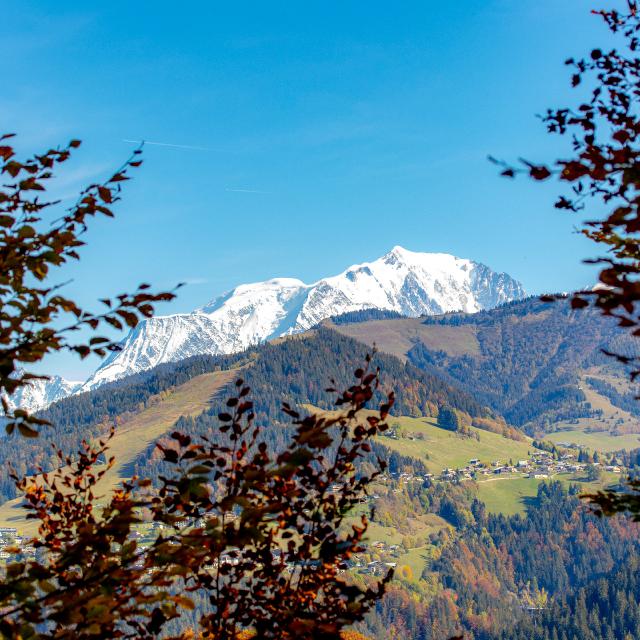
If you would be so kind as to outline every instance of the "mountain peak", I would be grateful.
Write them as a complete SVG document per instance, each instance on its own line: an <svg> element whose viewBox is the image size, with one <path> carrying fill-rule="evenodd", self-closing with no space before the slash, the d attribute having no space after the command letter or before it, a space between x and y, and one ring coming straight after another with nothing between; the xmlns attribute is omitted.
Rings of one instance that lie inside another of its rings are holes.
<svg viewBox="0 0 640 640"><path fill-rule="evenodd" d="M419 265L436 269L448 269L455 268L459 264L468 265L473 264L471 260L460 258L449 253L437 252L418 252L409 250L396 244L388 253L379 259L386 262L401 262L406 264Z"/></svg>
<svg viewBox="0 0 640 640"><path fill-rule="evenodd" d="M25 408L31 411L37 411L45 408L53 403L77 392L81 387L83 383L79 382L66 380L58 375L54 375L47 378L36 378L29 381L26 385L19 388L12 396L7 399L10 409L21 408Z"/></svg>
<svg viewBox="0 0 640 640"><path fill-rule="evenodd" d="M397 256L400 257L406 254L413 253L399 245L395 245L386 255L385 257L392 254Z"/></svg>

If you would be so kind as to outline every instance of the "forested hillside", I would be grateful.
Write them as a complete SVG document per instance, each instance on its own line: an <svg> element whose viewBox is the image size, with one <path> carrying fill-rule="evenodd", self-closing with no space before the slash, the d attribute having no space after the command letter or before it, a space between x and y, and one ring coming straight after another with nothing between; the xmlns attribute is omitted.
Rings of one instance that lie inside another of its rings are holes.
<svg viewBox="0 0 640 640"><path fill-rule="evenodd" d="M498 308L473 314L456 313L416 320L384 320L337 326L337 330L369 343L378 342L384 351L404 347L404 356L415 366L471 393L476 400L491 407L516 426L523 427L531 434L555 430L558 425L582 419L592 419L592 428L603 429L614 426L594 424L603 419L603 410L587 398L586 387L594 394L607 399L617 408L638 413L633 401L636 390L630 388L624 367L602 354L602 349L630 355L634 346L611 319L602 317L595 309L572 310L565 299L550 304L532 298L507 304Z"/></svg>
<svg viewBox="0 0 640 640"><path fill-rule="evenodd" d="M275 446L282 446L287 435L282 429L284 415L280 406L283 400L293 405L307 404L326 409L332 408L334 396L326 391L332 379L338 389L349 385L353 369L363 362L367 350L362 344L328 329L321 328L307 334L292 337L259 347L248 354L251 363L242 370L242 376L251 388L256 420L279 428L267 430L266 435ZM436 416L440 406L449 405L477 419L490 416L490 411L474 400L470 395L451 386L438 378L386 354L377 354L374 363L381 368L383 389L396 391L396 401L393 410L395 415ZM217 415L224 408L222 402L214 404L199 417L180 419L178 427L189 434L215 436L218 423ZM162 465L153 447L149 447L139 458L136 464L136 474L157 476Z"/></svg>
<svg viewBox="0 0 640 640"><path fill-rule="evenodd" d="M639 586L635 560L627 564L638 552L638 525L622 520L598 519L580 504L574 489L567 493L558 483L541 484L537 498L530 504L527 515L506 517L487 514L482 504L461 488L450 488L446 496L431 488L412 493L414 502L447 517L456 528L455 533L442 533L432 537L433 548L426 554L422 575L393 585L369 621L367 631L377 638L404 637L420 640L439 640L464 631L467 640L581 639L598 640L624 640L638 637L640 617Z"/></svg>
<svg viewBox="0 0 640 640"><path fill-rule="evenodd" d="M3 438L0 450L0 504L16 496L14 484L9 477L10 466L20 475L32 475L43 471L48 472L58 467L59 461L52 448L52 443L69 453L77 451L83 439L90 439L107 433L111 425L118 425L153 402L162 394L203 373L226 370L243 364L242 356L226 356L214 357L207 356L191 358L173 365L162 365L145 374L131 377L120 382L105 386L97 390L60 400L38 415L52 423L44 428L41 437L29 440L12 436Z"/></svg>

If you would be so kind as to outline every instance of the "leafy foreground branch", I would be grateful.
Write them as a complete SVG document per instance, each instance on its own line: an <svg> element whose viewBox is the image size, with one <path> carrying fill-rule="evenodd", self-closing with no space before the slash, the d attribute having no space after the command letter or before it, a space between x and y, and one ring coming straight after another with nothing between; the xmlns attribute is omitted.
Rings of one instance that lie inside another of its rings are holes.
<svg viewBox="0 0 640 640"><path fill-rule="evenodd" d="M605 315L616 318L620 326L628 328L633 336L640 337L640 60L637 55L640 48L640 16L636 0L626 0L624 9L592 11L604 21L617 46L611 49L593 48L588 56L578 59L570 58L565 62L572 70L571 85L578 90L585 88L588 94L575 106L550 109L541 117L549 133L569 137L571 150L568 156L549 163L537 163L521 160L521 166L511 166L504 162L493 160L503 167L502 175L510 177L524 172L535 180L544 181L554 177L571 188L556 199L555 208L570 212L590 211L593 207L598 213L580 231L607 251L607 255L587 262L601 265L598 287L575 293L571 301L574 308L586 307L591 303ZM639 359L635 350L630 353L610 353L621 361L633 365L632 379L640 375Z"/></svg>
<svg viewBox="0 0 640 640"><path fill-rule="evenodd" d="M152 317L155 303L174 299L174 292L152 293L148 284L141 284L136 291L100 300L106 310L97 313L84 309L69 297L61 294L62 284L47 284L56 269L80 258L79 251L85 243L83 237L91 220L98 216L114 217L113 206L120 198L122 184L129 179L130 170L141 165L139 148L106 182L91 184L82 191L76 203L61 216L57 214L59 201L49 200L44 195L57 169L70 159L72 151L80 147L80 141L72 140L67 147L52 149L23 161L18 160L14 148L7 143L14 134L0 135L0 175L9 182L0 185L0 399L6 431L10 434L17 428L22 436L37 437L36 427L49 423L9 403L10 396L34 380L48 377L24 371L50 353L69 351L84 358L92 353L102 356L119 349L117 340L97 335L85 338L71 339L81 331L91 334L101 327L107 326L117 330L135 327L141 318Z"/></svg>
<svg viewBox="0 0 640 640"><path fill-rule="evenodd" d="M198 441L178 432L171 433L172 445L161 448L174 473L162 478L159 491L150 491L150 481L134 478L121 486L98 514L96 485L113 461L100 465L108 451L109 436L94 446L87 443L74 461L58 452L63 468L39 481L15 478L19 489L24 492L29 516L40 521L39 536L33 540L39 560L9 564L0 591L0 634L6 638L78 639L89 638L168 638L167 624L195 605L189 594L205 594L210 607L199 615L198 637L222 640L246 637L269 638L339 638L342 629L361 619L382 593L392 574L368 588L352 584L343 570L347 558L361 550L368 519L362 515L360 525L345 526L345 518L359 503L373 479L386 467L379 459L379 470L368 476L356 475L355 462L370 452L370 439L387 428L385 421L394 399L392 392L376 412L364 412L379 386L379 372L370 372L370 356L365 368L355 371L356 383L336 397L337 414L301 416L284 403L293 425L291 442L284 452L274 454L261 439L263 429L255 424L248 388L238 379L236 395L226 402L230 412L220 413L220 431ZM134 528L144 519L161 525L161 534L145 549L136 542ZM186 631L173 638L193 638L193 631Z"/></svg>

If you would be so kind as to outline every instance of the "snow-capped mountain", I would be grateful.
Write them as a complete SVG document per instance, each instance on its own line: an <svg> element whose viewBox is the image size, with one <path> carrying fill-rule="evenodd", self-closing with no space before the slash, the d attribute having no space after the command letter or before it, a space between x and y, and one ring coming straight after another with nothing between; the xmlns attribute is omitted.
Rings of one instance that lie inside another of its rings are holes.
<svg viewBox="0 0 640 640"><path fill-rule="evenodd" d="M20 388L8 399L10 409L14 409L17 407L28 409L30 411L36 411L42 409L59 400L75 393L82 387L83 383L79 382L69 381L57 375L46 379L35 379L30 381L27 385Z"/></svg>
<svg viewBox="0 0 640 640"><path fill-rule="evenodd" d="M343 313L368 308L390 309L409 316L429 315L452 311L473 312L526 296L523 287L507 274L494 272L484 265L447 254L413 252L395 246L389 253L373 262L353 266L342 273L308 285L297 279L281 278L240 286L192 313L157 317L143 321L124 340L121 351L112 354L81 389L88 390L107 382L151 368L161 363L176 361L198 354L217 354L237 352L255 344L280 336L307 330L326 318Z"/></svg>
<svg viewBox="0 0 640 640"><path fill-rule="evenodd" d="M327 318L347 312L371 308L393 310L408 316L432 315L452 311L474 312L525 297L522 285L505 273L496 273L483 264L441 253L419 253L396 247L374 262L352 266L342 273L309 285L292 278L279 278L257 283L241 285L191 313L160 316L142 321L123 341L121 351L112 353L101 366L82 386L69 392L87 391L120 378L147 370L161 363L176 361L195 355L232 353L279 336L305 331ZM51 397L59 398L58 392L52 392ZM62 382L57 382L57 388L62 390Z"/></svg>

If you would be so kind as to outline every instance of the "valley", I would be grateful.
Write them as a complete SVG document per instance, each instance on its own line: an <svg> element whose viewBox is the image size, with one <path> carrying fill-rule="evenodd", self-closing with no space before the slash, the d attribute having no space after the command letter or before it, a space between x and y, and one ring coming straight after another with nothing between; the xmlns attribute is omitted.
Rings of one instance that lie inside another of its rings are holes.
<svg viewBox="0 0 640 640"><path fill-rule="evenodd" d="M260 421L280 421L278 396L298 389L291 400L326 408L325 381L332 377L346 385L351 365L355 367L363 347L376 345L385 388L395 385L398 399L390 433L379 440L387 449L420 463L437 479L447 470L465 469L474 458L490 466L494 461L507 465L531 458L534 437L575 453L580 446L606 454L640 446L638 418L615 404L592 385L599 379L625 399L631 392L623 371L602 360L597 347L619 338L617 331L592 314L584 316L583 338L578 341L566 332L580 319L562 305L546 306L532 299L475 314L455 314L426 318L394 318L367 320L365 311L359 321L328 320L317 330L299 334L304 340L284 336L236 358L237 362L251 363L244 373L259 399L256 408ZM203 429L215 429L215 420L206 416L209 405L215 415L215 393L226 386L238 372L229 369L198 375L121 420L111 447L118 462L104 481L105 492L130 474L135 462L143 473L154 441L183 417L199 417ZM489 480L478 473L476 492L496 511L507 513L522 512L527 498L535 495L540 479L513 477ZM441 405L450 403L469 425L466 437L437 425L436 413ZM500 414L512 415L515 408L521 409L524 402L538 402L534 420L519 425L529 436L513 430ZM19 498L0 506L0 526L15 522ZM539 389L548 387L557 395L558 385L565 395L546 399ZM503 389L497 397L490 385L499 379ZM556 344L542 357L542 341ZM568 482L580 478L570 474L564 479ZM289 385L294 376L300 378L296 386Z"/></svg>

